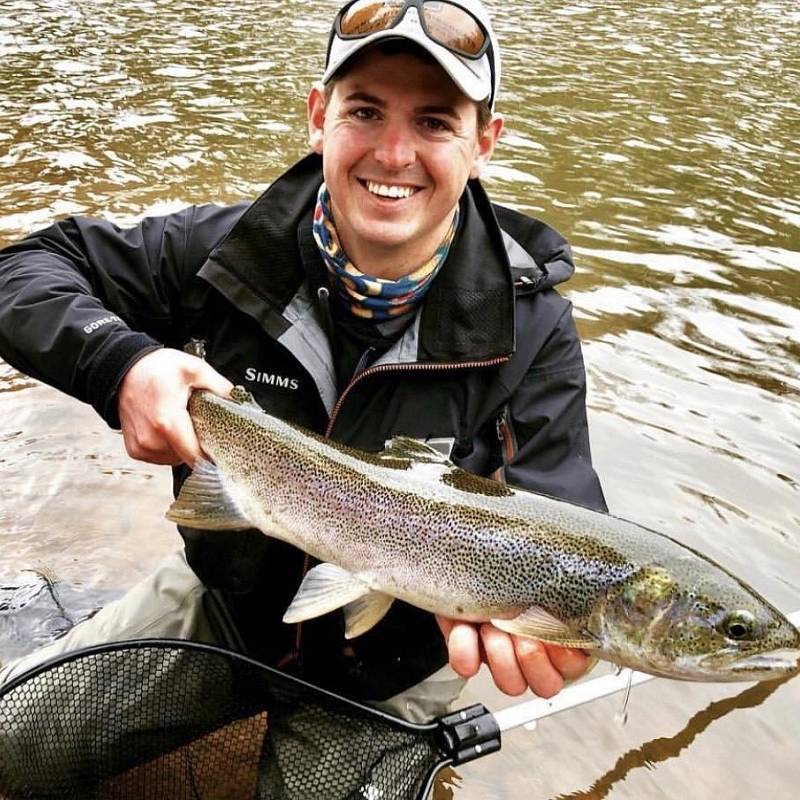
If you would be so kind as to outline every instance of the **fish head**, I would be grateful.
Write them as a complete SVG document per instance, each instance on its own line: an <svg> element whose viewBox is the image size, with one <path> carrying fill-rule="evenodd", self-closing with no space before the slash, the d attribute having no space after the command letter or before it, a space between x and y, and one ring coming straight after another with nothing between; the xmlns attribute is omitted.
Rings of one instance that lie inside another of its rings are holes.
<svg viewBox="0 0 800 800"><path fill-rule="evenodd" d="M603 638L612 654L611 659L636 669L671 678L700 681L752 681L776 679L797 671L800 664L800 633L784 615L745 583L723 570L702 570L691 576L692 570L668 568L660 564L640 568L608 592L603 605Z"/></svg>

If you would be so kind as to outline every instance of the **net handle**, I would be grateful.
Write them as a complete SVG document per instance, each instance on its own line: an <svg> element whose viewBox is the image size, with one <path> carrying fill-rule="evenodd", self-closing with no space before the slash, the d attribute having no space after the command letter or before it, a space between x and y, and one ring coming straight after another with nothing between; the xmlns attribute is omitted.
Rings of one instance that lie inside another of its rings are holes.
<svg viewBox="0 0 800 800"><path fill-rule="evenodd" d="M492 713L501 732L533 723L538 720L610 695L625 690L630 678L631 686L636 686L654 679L653 675L631 670L626 668L615 674L598 677L567 688L551 699L538 698ZM800 610L786 616L796 626L800 626Z"/></svg>

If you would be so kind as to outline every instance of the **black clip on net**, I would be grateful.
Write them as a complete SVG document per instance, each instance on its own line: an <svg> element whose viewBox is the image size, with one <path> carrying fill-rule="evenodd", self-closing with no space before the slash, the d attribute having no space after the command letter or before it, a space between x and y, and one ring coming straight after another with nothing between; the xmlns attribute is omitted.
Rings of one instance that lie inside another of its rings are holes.
<svg viewBox="0 0 800 800"><path fill-rule="evenodd" d="M501 732L495 717L481 704L476 704L438 719L443 749L451 756L453 765L459 765L483 756L499 751L501 747Z"/></svg>

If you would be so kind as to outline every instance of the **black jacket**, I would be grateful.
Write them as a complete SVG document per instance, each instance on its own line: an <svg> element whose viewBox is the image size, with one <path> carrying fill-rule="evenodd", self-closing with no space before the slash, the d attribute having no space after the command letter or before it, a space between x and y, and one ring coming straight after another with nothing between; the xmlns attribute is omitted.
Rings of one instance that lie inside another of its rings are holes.
<svg viewBox="0 0 800 800"><path fill-rule="evenodd" d="M0 355L16 368L93 405L112 427L117 427L116 390L127 369L145 353L162 346L181 348L191 337L205 339L208 361L231 381L246 386L267 411L361 449L378 451L392 435L451 440L453 460L465 469L605 511L605 502L590 460L585 408L585 373L569 304L552 288L574 271L567 242L545 224L489 202L479 182L471 182L462 197L459 229L446 262L433 283L417 318L390 350L338 392L334 358L316 289L327 279L311 230L311 218L321 177L321 159L311 155L293 167L252 204L194 207L123 230L107 222L82 218L66 219L0 252ZM220 590L251 654L268 662L298 665L305 677L363 698L384 699L442 666L447 656L431 616L398 602L377 627L345 647L339 613L304 624L301 633L279 622L305 569L303 553L254 531L235 535L182 529L190 565L207 585ZM176 487L187 471L177 469Z"/></svg>

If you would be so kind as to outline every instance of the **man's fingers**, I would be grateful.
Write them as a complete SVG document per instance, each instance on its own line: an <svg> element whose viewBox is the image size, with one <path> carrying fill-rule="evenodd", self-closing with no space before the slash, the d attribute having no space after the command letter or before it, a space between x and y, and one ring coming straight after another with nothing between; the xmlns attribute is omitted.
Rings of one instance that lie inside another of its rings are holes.
<svg viewBox="0 0 800 800"><path fill-rule="evenodd" d="M445 641L447 644L450 632L455 624L456 620L439 615L435 615L435 619L439 627Z"/></svg>
<svg viewBox="0 0 800 800"><path fill-rule="evenodd" d="M551 663L566 680L574 680L580 677L586 672L589 662L589 657L584 651L572 648L567 648L546 644L545 647Z"/></svg>
<svg viewBox="0 0 800 800"><path fill-rule="evenodd" d="M529 684L518 663L513 640L511 636L488 623L481 626L480 633L486 655L487 662L495 683L500 690L507 694L516 696L521 694L527 689Z"/></svg>
<svg viewBox="0 0 800 800"><path fill-rule="evenodd" d="M554 696L563 688L564 680L561 673L553 664L550 659L547 647L540 641L524 637L513 637L513 644L518 663L527 684L536 695L547 698Z"/></svg>
<svg viewBox="0 0 800 800"><path fill-rule="evenodd" d="M127 452L131 457L152 463L174 465L185 463L192 465L201 454L200 446L190 418L186 411L180 408L170 416L158 416L152 424L143 424L143 421L134 419L128 424L123 419L123 434Z"/></svg>
<svg viewBox="0 0 800 800"><path fill-rule="evenodd" d="M470 623L462 622L437 616L437 621L444 636L448 649L450 665L456 673L465 678L470 678L477 674L481 663L479 638L476 626Z"/></svg>
<svg viewBox="0 0 800 800"><path fill-rule="evenodd" d="M496 686L504 693L515 696L523 693L529 688L536 694L543 697L552 697L562 689L565 681L579 677L587 670L588 658L584 651L547 644L534 639L510 635L487 623L480 625L437 616L436 620L448 646L450 666L462 677L469 678L476 674L482 661L486 661Z"/></svg>
<svg viewBox="0 0 800 800"><path fill-rule="evenodd" d="M177 464L184 462L192 466L203 453L186 407L193 389L204 389L222 396L230 396L233 384L202 359L176 350L164 348L146 354L133 364L121 381L118 394L118 410L127 451L134 458L158 464Z"/></svg>
<svg viewBox="0 0 800 800"><path fill-rule="evenodd" d="M131 441L125 437L125 446L127 454L132 458L154 464L174 466L183 463L182 457L169 447L163 444L156 449L144 447L138 441Z"/></svg>
<svg viewBox="0 0 800 800"><path fill-rule="evenodd" d="M204 361L197 359L196 370L192 376L191 383L192 388L197 389L205 389L213 393L227 398L233 388L233 384Z"/></svg>
<svg viewBox="0 0 800 800"><path fill-rule="evenodd" d="M135 420L129 421L121 414L123 438L127 454L132 458L160 465L176 465L182 463L182 459L162 436L153 434L148 428L143 432L136 427Z"/></svg>
<svg viewBox="0 0 800 800"><path fill-rule="evenodd" d="M168 437L168 441L173 450L178 454L183 462L193 467L197 460L202 454L201 448L189 414L185 412L176 419L174 428Z"/></svg>
<svg viewBox="0 0 800 800"><path fill-rule="evenodd" d="M172 451L179 457L180 461L192 466L201 454L200 445L190 417L186 408L182 405L169 403L162 400L159 406L151 410L151 415L144 428L146 446L148 438L153 440L152 450Z"/></svg>

